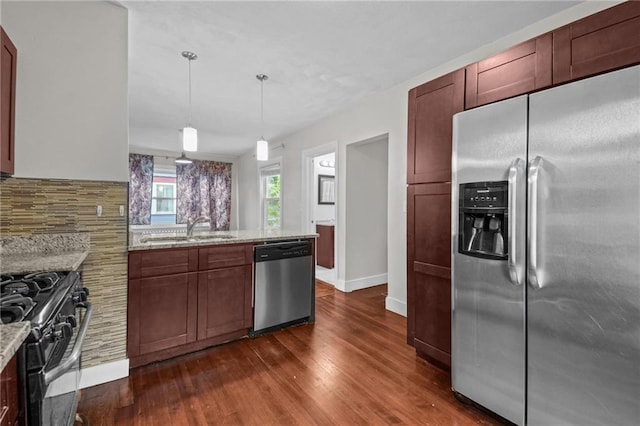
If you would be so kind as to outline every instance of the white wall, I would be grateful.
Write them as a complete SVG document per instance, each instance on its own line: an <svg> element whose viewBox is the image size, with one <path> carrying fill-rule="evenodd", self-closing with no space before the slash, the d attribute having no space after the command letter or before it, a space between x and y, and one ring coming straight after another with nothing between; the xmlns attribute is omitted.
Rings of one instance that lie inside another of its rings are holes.
<svg viewBox="0 0 640 426"><path fill-rule="evenodd" d="M18 49L15 131L15 177L119 181L128 181L128 114L127 85L128 11L121 6L104 2L22 2L2 1L2 25Z"/></svg>
<svg viewBox="0 0 640 426"><path fill-rule="evenodd" d="M337 224L345 223L345 185L346 165L344 161L347 145L388 133L388 295L386 303L387 309L406 315L406 163L408 90L418 85L497 53L516 44L611 6L611 2L584 2L469 53L368 98L337 114L321 121L296 133L272 142L286 144L282 154L287 162L282 184L286 186L284 210L284 226L289 229L303 229L301 219L304 206L304 198L301 193L301 151L334 141L338 142L337 161L338 201ZM240 161L240 186L246 188L249 196L256 166L252 151L242 157ZM345 225L337 228L338 266L338 279L344 279L346 232ZM247 197L243 208L249 211L257 209L257 198ZM240 227L245 227L241 214Z"/></svg>
<svg viewBox="0 0 640 426"><path fill-rule="evenodd" d="M318 204L318 175L326 175L335 176L335 167L326 167L320 165L320 161L325 160L335 162L335 153L329 153L331 154L322 155L314 158L313 196L312 200L314 201L313 216L314 223L321 222L334 222L336 217L335 212L335 204Z"/></svg>
<svg viewBox="0 0 640 426"><path fill-rule="evenodd" d="M385 134L385 137L362 143L348 145L346 155L346 215L345 286L347 290L386 283L387 275L387 218L388 196L387 190L388 180L388 142Z"/></svg>

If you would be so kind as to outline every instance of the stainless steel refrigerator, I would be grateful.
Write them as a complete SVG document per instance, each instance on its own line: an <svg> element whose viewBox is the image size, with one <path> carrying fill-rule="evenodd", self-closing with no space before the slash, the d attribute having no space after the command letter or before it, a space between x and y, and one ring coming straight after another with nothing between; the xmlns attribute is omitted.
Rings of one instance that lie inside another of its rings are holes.
<svg viewBox="0 0 640 426"><path fill-rule="evenodd" d="M453 293L452 342L452 382L454 391L518 425L640 425L640 65L459 113L454 118L452 197L452 261Z"/></svg>

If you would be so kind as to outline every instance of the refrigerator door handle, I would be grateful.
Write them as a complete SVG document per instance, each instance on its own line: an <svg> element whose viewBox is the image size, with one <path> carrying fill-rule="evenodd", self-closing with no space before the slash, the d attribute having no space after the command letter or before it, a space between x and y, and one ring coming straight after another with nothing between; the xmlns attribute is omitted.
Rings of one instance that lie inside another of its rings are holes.
<svg viewBox="0 0 640 426"><path fill-rule="evenodd" d="M511 280L514 285L522 285L523 270L522 263L519 259L521 256L517 249L517 198L517 191L519 182L522 175L523 165L523 160L517 157L512 163L509 169L508 182L508 198L509 218L508 241L508 267Z"/></svg>
<svg viewBox="0 0 640 426"><path fill-rule="evenodd" d="M529 223L528 246L529 265L528 270L528 279L529 285L533 288L538 289L542 287L540 280L538 268L537 234L538 218L537 218L539 194L538 193L538 185L539 173L542 162L542 157L536 156L529 166Z"/></svg>

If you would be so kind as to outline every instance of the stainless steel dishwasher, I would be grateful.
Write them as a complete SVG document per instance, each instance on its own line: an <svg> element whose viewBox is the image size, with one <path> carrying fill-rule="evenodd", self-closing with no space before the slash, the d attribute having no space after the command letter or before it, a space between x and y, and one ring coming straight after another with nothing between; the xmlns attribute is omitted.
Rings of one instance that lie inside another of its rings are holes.
<svg viewBox="0 0 640 426"><path fill-rule="evenodd" d="M314 322L314 269L312 261L312 247L309 241L284 242L270 243L254 247L255 272L254 309L254 322L253 333L258 333L284 327L303 321Z"/></svg>

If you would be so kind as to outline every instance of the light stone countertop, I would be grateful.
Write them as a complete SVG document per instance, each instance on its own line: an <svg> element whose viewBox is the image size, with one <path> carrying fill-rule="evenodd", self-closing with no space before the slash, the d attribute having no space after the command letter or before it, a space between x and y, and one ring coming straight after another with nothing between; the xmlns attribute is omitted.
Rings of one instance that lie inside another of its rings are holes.
<svg viewBox="0 0 640 426"><path fill-rule="evenodd" d="M17 351L24 340L28 335L31 329L29 321L23 321L21 322L0 325L0 371L4 369L13 356Z"/></svg>
<svg viewBox="0 0 640 426"><path fill-rule="evenodd" d="M89 253L90 237L88 233L68 233L64 234L41 234L30 236L18 236L4 237L0 239L0 272L4 274L22 274L35 272L58 271L70 271L78 269Z"/></svg>
<svg viewBox="0 0 640 426"><path fill-rule="evenodd" d="M280 230L246 230L224 231L207 231L197 230L193 235L193 239L186 239L186 233L185 229L168 228L164 230L155 229L150 231L138 230L130 232L129 245L129 251L181 247L261 242L283 240L317 238L318 234L312 233L306 233L298 231ZM230 236L233 238L224 238L224 236Z"/></svg>

